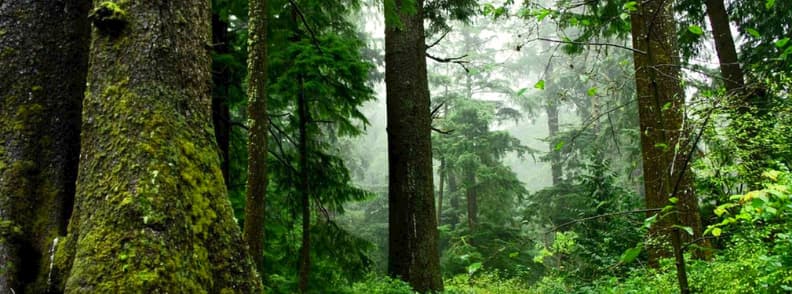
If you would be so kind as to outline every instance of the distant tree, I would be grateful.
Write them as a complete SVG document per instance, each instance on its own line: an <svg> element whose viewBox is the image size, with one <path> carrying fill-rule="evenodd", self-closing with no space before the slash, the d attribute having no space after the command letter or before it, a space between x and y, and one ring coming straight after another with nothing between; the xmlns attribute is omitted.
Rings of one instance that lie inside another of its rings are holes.
<svg viewBox="0 0 792 294"><path fill-rule="evenodd" d="M71 0L55 2L19 1L5 2L0 6L0 63L4 67L0 73L0 175L0 293L45 293L62 291L58 288L63 272L53 272L50 267L53 250L66 231L67 223L72 211L79 154L80 121L88 59L89 29L88 14L91 1Z"/></svg>
<svg viewBox="0 0 792 294"><path fill-rule="evenodd" d="M65 292L236 292L255 293L261 291L262 285L248 254L228 201L211 124L209 80L210 7L207 1L124 1L120 3L97 1L91 16L95 28L90 57L89 85L84 105L81 158L74 209L67 238L59 244L54 266L70 268L65 287Z"/></svg>

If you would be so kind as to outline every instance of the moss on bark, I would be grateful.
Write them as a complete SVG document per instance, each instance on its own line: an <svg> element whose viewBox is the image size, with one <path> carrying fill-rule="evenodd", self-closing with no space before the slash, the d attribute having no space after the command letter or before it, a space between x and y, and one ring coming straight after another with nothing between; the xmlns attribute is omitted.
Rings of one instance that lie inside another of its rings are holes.
<svg viewBox="0 0 792 294"><path fill-rule="evenodd" d="M72 206L79 151L79 132L81 105L85 84L89 30L87 19L90 1L74 0L58 1L53 3L28 0L3 2L0 8L0 62L4 67L0 74L0 141L4 143L0 150L0 292L10 291L32 293L58 292L56 285L61 276L50 269L50 257L55 238L65 233Z"/></svg>
<svg viewBox="0 0 792 294"><path fill-rule="evenodd" d="M89 86L84 105L82 143L83 149L78 179L75 211L70 228L70 234L59 261L71 266L65 292L127 293L253 293L262 291L260 281L245 250L227 198L210 120L209 77L210 60L206 46L209 42L209 7L206 1L137 1L117 2L118 9L125 11L126 27L117 35L95 29L88 80ZM68 252L75 252L71 262Z"/></svg>

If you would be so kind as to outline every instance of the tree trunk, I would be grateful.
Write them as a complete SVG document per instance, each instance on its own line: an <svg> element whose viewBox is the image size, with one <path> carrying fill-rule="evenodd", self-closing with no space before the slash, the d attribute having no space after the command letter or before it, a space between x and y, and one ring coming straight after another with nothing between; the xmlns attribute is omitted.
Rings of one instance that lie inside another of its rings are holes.
<svg viewBox="0 0 792 294"><path fill-rule="evenodd" d="M439 227L441 224L441 219L444 191L444 183L446 175L445 159L441 158L440 160L439 177L438 193L437 208L437 223Z"/></svg>
<svg viewBox="0 0 792 294"><path fill-rule="evenodd" d="M386 55L387 120L389 160L389 255L388 271L390 275L407 281L418 292L441 291L443 287L440 272L438 250L438 236L433 191L430 100L427 80L425 52L426 48L423 21L423 0L411 1L385 1L386 27L385 31ZM403 7L408 4L414 7Z"/></svg>
<svg viewBox="0 0 792 294"><path fill-rule="evenodd" d="M744 84L744 76L739 62L737 53L730 27L729 17L723 0L706 0L706 6L708 17L712 27L715 44L715 48L720 62L720 69L725 86L728 92L735 94L743 90Z"/></svg>
<svg viewBox="0 0 792 294"><path fill-rule="evenodd" d="M672 1L651 0L640 3L631 18L632 25L633 47L637 50L634 55L643 163L646 204L648 208L661 208L671 204L670 199L675 196L679 200L676 205L678 217L667 217L662 219L651 228L650 235L656 237L670 237L672 224L692 227L694 234L689 240L700 237L702 231L697 199L694 193L689 165L688 154L693 148L685 138L686 134L683 128L685 94L680 84L679 58L676 45L676 28L673 20ZM656 266L658 257L670 256L673 252L660 246L653 246L648 249L651 264Z"/></svg>
<svg viewBox="0 0 792 294"><path fill-rule="evenodd" d="M476 178L474 170L466 170L465 173L466 195L468 227L471 232L475 231L478 221L477 215L478 209L476 185Z"/></svg>
<svg viewBox="0 0 792 294"><path fill-rule="evenodd" d="M211 123L209 55L210 27L209 2L196 0L178 1L154 1L130 0L117 3L97 1L92 17L95 28L91 52L88 88L84 104L81 160L77 182L75 210L69 227L70 232L56 258L56 264L70 264L71 268L65 288L67 292L117 293L124 292L157 293L256 293L261 291L262 285L244 245L239 228L234 220L223 181Z"/></svg>
<svg viewBox="0 0 792 294"><path fill-rule="evenodd" d="M452 216L450 219L450 224L454 230L459 221L459 200L457 179L452 169L446 170L446 175L448 182L448 187L449 203L451 207L452 211Z"/></svg>
<svg viewBox="0 0 792 294"><path fill-rule="evenodd" d="M80 118L88 59L89 24L87 20L90 1L72 0L54 2L19 0L0 3L0 63L4 67L0 72L0 127L0 200L0 293L40 293L59 292L57 286L62 278L61 272L55 272L50 268L52 252L59 236L65 235L68 220L72 212L79 154Z"/></svg>
<svg viewBox="0 0 792 294"><path fill-rule="evenodd" d="M269 123L267 109L267 25L268 17L267 0L249 0L248 68L248 115L251 123L248 135L248 170L245 213L244 238L259 272L263 274L264 252L266 195L268 183L268 172L267 168L268 152L268 135Z"/></svg>
<svg viewBox="0 0 792 294"><path fill-rule="evenodd" d="M308 156L308 143L307 124L310 119L305 94L303 77L299 76L299 93L297 102L299 126L299 153L300 175L299 188L302 210L302 242L300 250L299 269L299 289L301 293L306 293L308 288L308 281L310 270L310 222L311 218L310 211L310 200Z"/></svg>
<svg viewBox="0 0 792 294"><path fill-rule="evenodd" d="M229 93L228 88L231 83L231 71L226 65L213 63L212 70L213 75L212 116L216 139L220 155L221 163L221 169L223 173L225 183L229 188L231 184L230 180L229 159L231 125L229 103ZM212 15L212 36L215 54L229 54L230 48L228 34L228 24L222 21L217 13Z"/></svg>
<svg viewBox="0 0 792 294"><path fill-rule="evenodd" d="M558 145L558 140L551 140L549 148L552 179L553 186L560 184L562 177L562 171L560 150L556 150ZM545 108L548 118L549 137L554 138L559 132L559 116L558 107L555 101L547 101Z"/></svg>

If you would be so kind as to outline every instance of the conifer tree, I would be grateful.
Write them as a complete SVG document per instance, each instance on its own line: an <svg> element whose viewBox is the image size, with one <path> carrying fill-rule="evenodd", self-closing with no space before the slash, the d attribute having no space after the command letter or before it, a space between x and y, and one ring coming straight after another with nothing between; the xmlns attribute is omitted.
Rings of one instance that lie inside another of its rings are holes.
<svg viewBox="0 0 792 294"><path fill-rule="evenodd" d="M68 0L55 2L29 1L11 1L0 4L0 63L3 67L0 75L0 292L33 293L58 292L57 285L61 277L60 273L53 273L50 267L52 251L65 232L73 202L79 152L80 115L88 61L89 25L87 18L90 1Z"/></svg>

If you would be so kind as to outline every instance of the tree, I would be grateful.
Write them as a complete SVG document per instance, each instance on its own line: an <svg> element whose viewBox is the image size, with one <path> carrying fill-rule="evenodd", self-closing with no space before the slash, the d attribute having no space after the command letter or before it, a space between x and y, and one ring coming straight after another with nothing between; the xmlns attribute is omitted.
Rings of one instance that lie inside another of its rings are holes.
<svg viewBox="0 0 792 294"><path fill-rule="evenodd" d="M65 232L73 204L79 152L80 118L88 59L89 24L87 20L90 1L72 0L53 3L30 1L14 1L0 5L0 63L4 68L0 73L0 139L0 210L0 292L34 293L57 292L56 286L61 276L50 269L52 251Z"/></svg>
<svg viewBox="0 0 792 294"><path fill-rule="evenodd" d="M419 292L440 291L444 288L440 273L438 250L438 235L433 192L434 188L432 162L430 101L427 78L425 57L426 53L423 0L387 0L385 4L385 28L387 115L389 166L389 244L388 271L390 275L405 280Z"/></svg>
<svg viewBox="0 0 792 294"><path fill-rule="evenodd" d="M267 70L267 45L267 29L268 15L267 0L249 0L248 83L248 112L250 124L248 132L248 170L245 213L246 219L244 226L244 238L260 273L263 269L263 254L266 196L269 175L267 171L269 119L267 112Z"/></svg>
<svg viewBox="0 0 792 294"><path fill-rule="evenodd" d="M208 52L210 12L208 1L126 1L119 3L97 1L91 15L95 29L84 109L81 158L74 209L67 238L59 244L54 266L70 269L65 286L66 292L188 292L205 293L240 292L251 293L260 292L262 287L233 218L223 181L211 124L209 80L210 61Z"/></svg>
<svg viewBox="0 0 792 294"><path fill-rule="evenodd" d="M689 154L692 150L688 143L683 123L684 118L685 94L680 83L679 57L676 45L676 28L673 18L672 1L661 1L653 0L639 3L631 15L636 86L636 91L638 102L646 204L648 208L660 209L672 203L677 207L675 217L661 216L657 225L653 226L650 234L656 236L667 235L671 237L680 277L681 288L684 293L688 290L681 250L680 230L671 225L678 225L690 227L693 233L691 239L700 238L702 230L697 201L693 188L689 164ZM659 257L669 255L667 251L658 246L653 246L649 248L650 262L656 265Z"/></svg>

